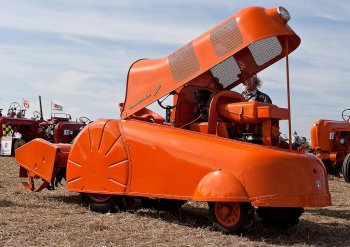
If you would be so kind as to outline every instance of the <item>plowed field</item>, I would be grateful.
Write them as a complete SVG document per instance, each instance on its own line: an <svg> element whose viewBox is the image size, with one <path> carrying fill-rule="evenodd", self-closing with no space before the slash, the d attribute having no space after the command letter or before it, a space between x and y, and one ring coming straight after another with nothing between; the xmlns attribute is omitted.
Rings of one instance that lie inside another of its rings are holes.
<svg viewBox="0 0 350 247"><path fill-rule="evenodd" d="M125 212L100 214L92 212L81 206L79 194L67 192L64 186L54 191L45 190L40 193L26 192L23 188L18 177L18 166L14 163L14 158L0 157L0 246L158 246L350 246L350 185L341 178L329 178L329 182L333 206L317 209L306 209L298 225L284 229L273 228L265 226L257 216L255 225L243 236L227 235L213 230L210 222L206 216L206 203L186 203L179 212L165 212L147 209L130 210Z"/></svg>

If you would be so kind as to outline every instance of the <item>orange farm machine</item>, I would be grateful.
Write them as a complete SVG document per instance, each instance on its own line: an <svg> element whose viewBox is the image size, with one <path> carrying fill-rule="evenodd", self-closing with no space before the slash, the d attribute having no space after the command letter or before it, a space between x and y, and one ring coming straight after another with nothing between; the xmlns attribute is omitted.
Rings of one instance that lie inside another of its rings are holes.
<svg viewBox="0 0 350 247"><path fill-rule="evenodd" d="M314 122L311 128L311 147L315 154L322 160L326 167L329 174L338 175L342 172L344 177L345 181L350 182L350 109L345 109L342 113L343 121L329 120L318 120Z"/></svg>
<svg viewBox="0 0 350 247"><path fill-rule="evenodd" d="M248 7L231 16L224 21L164 58L139 60L132 64L128 72L125 101L120 104L121 119L99 119L86 126L70 144L53 144L41 139L35 139L16 151L16 160L20 167L20 176L29 180L25 182L26 188L35 192L34 179L42 179L43 183L38 190L53 182L57 174L65 174L66 186L69 191L80 193L90 209L100 211L126 209L132 201L139 200L143 205L152 204L162 208L179 209L187 200L208 202L208 212L215 228L227 233L237 233L249 228L254 221L255 210L265 223L292 225L297 223L305 207L323 207L331 205L325 166L316 156L278 148L279 120L290 120L290 108L281 108L275 105L257 102L246 102L240 94L231 90L252 76L283 58L286 58L286 80L289 103L289 84L288 55L300 45L300 39L287 23L290 17L288 11L282 7L274 8ZM157 101L165 110L165 118L145 107ZM171 94L174 104L165 107L163 100Z"/></svg>

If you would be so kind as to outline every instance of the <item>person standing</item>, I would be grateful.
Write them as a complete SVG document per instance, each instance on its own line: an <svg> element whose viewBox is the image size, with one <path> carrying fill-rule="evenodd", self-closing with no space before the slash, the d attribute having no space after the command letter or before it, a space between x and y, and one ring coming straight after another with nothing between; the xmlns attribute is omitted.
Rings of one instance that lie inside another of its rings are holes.
<svg viewBox="0 0 350 247"><path fill-rule="evenodd" d="M18 128L16 127L14 127L14 130L12 136L14 139L21 139L22 137L22 133L21 135L18 131Z"/></svg>
<svg viewBox="0 0 350 247"><path fill-rule="evenodd" d="M242 94L246 101L255 101L272 104L272 101L268 95L258 90L258 88L260 88L262 84L262 81L256 76L258 75L253 75L252 77L243 82L244 92L243 90Z"/></svg>
<svg viewBox="0 0 350 247"><path fill-rule="evenodd" d="M298 135L296 131L294 131L292 138L292 144L293 148L299 148L301 144L301 139Z"/></svg>

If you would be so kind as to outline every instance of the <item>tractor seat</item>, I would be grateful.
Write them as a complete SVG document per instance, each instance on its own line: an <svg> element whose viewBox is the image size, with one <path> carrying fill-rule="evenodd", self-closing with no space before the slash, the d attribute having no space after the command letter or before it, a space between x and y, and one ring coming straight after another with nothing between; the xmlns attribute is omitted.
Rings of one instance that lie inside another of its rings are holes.
<svg viewBox="0 0 350 247"><path fill-rule="evenodd" d="M266 103L251 101L253 102L242 102L222 104L218 105L218 111L220 115L225 117L236 123L241 124L255 124L259 123L263 120L268 119L276 119L281 120L288 119L289 115L288 109L284 108L280 108L275 105Z"/></svg>

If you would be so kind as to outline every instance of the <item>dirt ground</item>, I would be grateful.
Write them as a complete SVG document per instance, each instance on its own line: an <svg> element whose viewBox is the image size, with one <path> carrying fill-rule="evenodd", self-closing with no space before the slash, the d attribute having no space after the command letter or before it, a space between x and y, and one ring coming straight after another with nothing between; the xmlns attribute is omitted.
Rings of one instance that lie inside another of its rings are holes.
<svg viewBox="0 0 350 247"><path fill-rule="evenodd" d="M333 206L319 209L306 209L298 225L285 229L279 229L265 226L259 218L249 232L241 236L227 235L213 230L209 221L206 216L206 206L202 203L186 203L179 212L164 212L142 209L124 212L101 214L92 212L81 206L79 194L67 192L64 187L54 191L45 190L40 193L26 192L23 188L18 177L18 166L14 163L14 158L0 157L0 246L350 246L350 185L339 178L329 178L329 182Z"/></svg>

